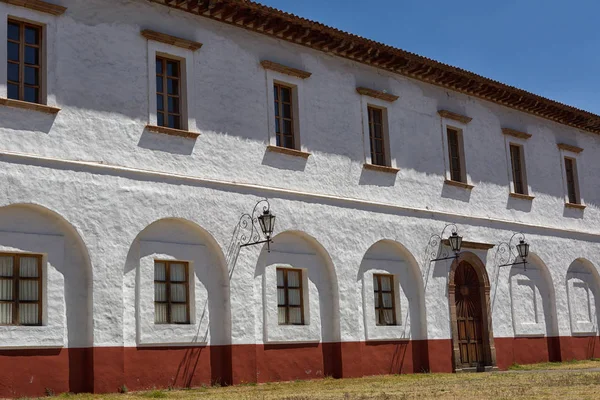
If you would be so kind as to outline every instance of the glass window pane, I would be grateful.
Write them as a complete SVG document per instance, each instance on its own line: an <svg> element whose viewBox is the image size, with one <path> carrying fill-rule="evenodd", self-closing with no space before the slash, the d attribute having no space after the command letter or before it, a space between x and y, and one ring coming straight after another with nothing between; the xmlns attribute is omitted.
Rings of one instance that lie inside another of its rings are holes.
<svg viewBox="0 0 600 400"><path fill-rule="evenodd" d="M289 103L290 101L291 103L291 90L288 88L281 88L281 101Z"/></svg>
<svg viewBox="0 0 600 400"><path fill-rule="evenodd" d="M293 137L289 136L286 136L282 139L284 139L283 147L284 145L284 147L293 149L294 147Z"/></svg>
<svg viewBox="0 0 600 400"><path fill-rule="evenodd" d="M26 27L25 30L25 43L30 44L38 45L39 43L39 28L30 27Z"/></svg>
<svg viewBox="0 0 600 400"><path fill-rule="evenodd" d="M374 304L375 308L379 308L380 307L379 300L379 293L377 292L375 292L374 297Z"/></svg>
<svg viewBox="0 0 600 400"><path fill-rule="evenodd" d="M169 95L168 100L168 112L170 113L174 113L178 114L179 112L179 99L174 97L170 97Z"/></svg>
<svg viewBox="0 0 600 400"><path fill-rule="evenodd" d="M173 282L185 282L186 280L186 265L182 263L172 263L170 266L170 280Z"/></svg>
<svg viewBox="0 0 600 400"><path fill-rule="evenodd" d="M392 302L392 294L390 293L383 293L382 296L383 307L387 308L391 308L393 303Z"/></svg>
<svg viewBox="0 0 600 400"><path fill-rule="evenodd" d="M156 77L156 91L162 93L164 90L163 85L163 81L162 77Z"/></svg>
<svg viewBox="0 0 600 400"><path fill-rule="evenodd" d="M157 125L160 126L164 126L165 124L164 118L164 114L162 113L157 113Z"/></svg>
<svg viewBox="0 0 600 400"><path fill-rule="evenodd" d="M277 269L277 286L284 286L284 271L280 269Z"/></svg>
<svg viewBox="0 0 600 400"><path fill-rule="evenodd" d="M154 301L159 302L163 302L167 301L166 288L166 284L164 283L155 283L155 292Z"/></svg>
<svg viewBox="0 0 600 400"><path fill-rule="evenodd" d="M169 123L168 126L175 129L180 129L180 120L179 116L169 115L168 120Z"/></svg>
<svg viewBox="0 0 600 400"><path fill-rule="evenodd" d="M19 65L17 64L12 63L8 63L7 79L10 81L19 82Z"/></svg>
<svg viewBox="0 0 600 400"><path fill-rule="evenodd" d="M0 324L4 324L4 325L13 323L13 305L11 304L0 304Z"/></svg>
<svg viewBox="0 0 600 400"><path fill-rule="evenodd" d="M279 118L278 120L277 118L275 121L275 132L277 133L281 133L280 122Z"/></svg>
<svg viewBox="0 0 600 400"><path fill-rule="evenodd" d="M378 291L379 289L379 285L377 276L374 275L373 278L373 283L374 291Z"/></svg>
<svg viewBox="0 0 600 400"><path fill-rule="evenodd" d="M162 59L157 58L156 61L156 73L159 74L163 74L163 63Z"/></svg>
<svg viewBox="0 0 600 400"><path fill-rule="evenodd" d="M0 276L5 277L12 277L13 275L13 257L7 256L0 256Z"/></svg>
<svg viewBox="0 0 600 400"><path fill-rule="evenodd" d="M155 323L164 324L164 323L168 323L167 316L167 309L168 305L166 304L155 304Z"/></svg>
<svg viewBox="0 0 600 400"><path fill-rule="evenodd" d="M288 270L287 274L288 278L288 287L295 288L299 287L300 285L300 271L298 271Z"/></svg>
<svg viewBox="0 0 600 400"><path fill-rule="evenodd" d="M183 304L173 304L171 310L171 322L174 323L186 323L188 322L187 311L187 306Z"/></svg>
<svg viewBox="0 0 600 400"><path fill-rule="evenodd" d="M39 90L36 88L25 86L24 91L24 101L35 103L39 103Z"/></svg>
<svg viewBox="0 0 600 400"><path fill-rule="evenodd" d="M167 79L167 82L168 94L175 95L179 95L179 80L177 79Z"/></svg>
<svg viewBox="0 0 600 400"><path fill-rule="evenodd" d="M39 322L38 308L38 304L19 304L19 323L23 325L37 325Z"/></svg>
<svg viewBox="0 0 600 400"><path fill-rule="evenodd" d="M19 61L19 46L17 43L9 42L7 44L7 52L8 60L17 61Z"/></svg>
<svg viewBox="0 0 600 400"><path fill-rule="evenodd" d="M19 272L20 277L30 277L32 278L39 277L38 261L38 257L21 257L20 260L20 274Z"/></svg>
<svg viewBox="0 0 600 400"><path fill-rule="evenodd" d="M292 134L292 122L288 120L284 120L283 123L283 133L286 134Z"/></svg>
<svg viewBox="0 0 600 400"><path fill-rule="evenodd" d="M285 289L283 289L279 288L278 290L277 288L278 300L278 305L281 306L282 306L286 305L285 300Z"/></svg>
<svg viewBox="0 0 600 400"><path fill-rule="evenodd" d="M390 325L394 324L394 321L393 310L385 310L384 309L383 314L384 321L386 325Z"/></svg>
<svg viewBox="0 0 600 400"><path fill-rule="evenodd" d="M381 276L381 282L382 290L385 291L390 291L391 289L391 276Z"/></svg>
<svg viewBox="0 0 600 400"><path fill-rule="evenodd" d="M283 117L286 118L291 118L292 114L291 105L287 104L285 104L282 106L283 112Z"/></svg>
<svg viewBox="0 0 600 400"><path fill-rule="evenodd" d="M171 301L176 302L185 302L187 298L186 288L186 284L171 284L170 289L171 297Z"/></svg>
<svg viewBox="0 0 600 400"><path fill-rule="evenodd" d="M24 83L30 85L39 85L39 78L38 80L39 75L38 73L39 69L31 67L25 67L24 70Z"/></svg>
<svg viewBox="0 0 600 400"><path fill-rule="evenodd" d="M0 279L0 300L3 301L12 301L13 299L13 282L12 280L4 279Z"/></svg>
<svg viewBox="0 0 600 400"><path fill-rule="evenodd" d="M157 110L160 111L164 111L164 99L163 95L157 95Z"/></svg>
<svg viewBox="0 0 600 400"><path fill-rule="evenodd" d="M19 300L24 301L39 301L39 291L38 293L39 286L39 282L36 280L19 280Z"/></svg>
<svg viewBox="0 0 600 400"><path fill-rule="evenodd" d="M289 323L292 324L301 324L302 322L301 309L299 308L290 308L289 311Z"/></svg>
<svg viewBox="0 0 600 400"><path fill-rule="evenodd" d="M274 85L274 97L275 101L278 101L279 99L279 89L277 85Z"/></svg>
<svg viewBox="0 0 600 400"><path fill-rule="evenodd" d="M292 306L300 306L301 304L300 297L300 290L298 289L289 289L288 293L288 297L289 305Z"/></svg>
<svg viewBox="0 0 600 400"><path fill-rule="evenodd" d="M154 280L163 281L167 280L166 279L166 268L165 263L161 262L155 262L155 269Z"/></svg>
<svg viewBox="0 0 600 400"><path fill-rule="evenodd" d="M39 65L39 49L34 47L26 46L25 47L25 62L26 64Z"/></svg>
<svg viewBox="0 0 600 400"><path fill-rule="evenodd" d="M19 89L18 85L12 84L8 84L7 87L7 97L11 99L19 99Z"/></svg>
<svg viewBox="0 0 600 400"><path fill-rule="evenodd" d="M278 310L278 323L281 324L285 324L286 322L285 318L286 312L286 308L284 307L279 307Z"/></svg>
<svg viewBox="0 0 600 400"><path fill-rule="evenodd" d="M276 101L274 104L275 117L279 117L279 105Z"/></svg>
<svg viewBox="0 0 600 400"><path fill-rule="evenodd" d="M13 40L19 41L20 39L20 26L17 24L12 23L8 23L8 39Z"/></svg>
<svg viewBox="0 0 600 400"><path fill-rule="evenodd" d="M179 76L179 72L178 69L179 62L175 61L167 61L167 74L168 76L177 77Z"/></svg>

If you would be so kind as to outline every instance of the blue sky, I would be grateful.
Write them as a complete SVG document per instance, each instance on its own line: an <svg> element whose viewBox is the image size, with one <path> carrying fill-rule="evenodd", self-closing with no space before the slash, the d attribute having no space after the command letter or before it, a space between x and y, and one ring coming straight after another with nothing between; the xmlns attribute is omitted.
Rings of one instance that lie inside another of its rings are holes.
<svg viewBox="0 0 600 400"><path fill-rule="evenodd" d="M589 0L394 0L257 0L264 4L347 31L441 61L576 107L600 114L600 25L597 20L600 15L600 2Z"/></svg>

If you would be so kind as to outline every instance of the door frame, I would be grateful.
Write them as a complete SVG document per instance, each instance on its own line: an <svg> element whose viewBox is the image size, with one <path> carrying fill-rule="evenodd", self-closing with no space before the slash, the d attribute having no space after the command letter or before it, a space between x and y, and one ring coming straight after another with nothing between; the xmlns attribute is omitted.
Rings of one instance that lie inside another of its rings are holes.
<svg viewBox="0 0 600 400"><path fill-rule="evenodd" d="M458 339L458 328L457 324L455 272L461 262L465 262L471 265L475 271L479 280L482 312L483 341L482 345L483 349L483 366L485 370L493 369L497 368L496 359L496 353L493 334L490 301L490 284L488 275L484 264L478 256L471 252L462 252L453 262L450 269L448 284L448 294L450 310L453 352L453 364L455 373L465 370L471 370L474 368L466 368L461 364L460 351Z"/></svg>

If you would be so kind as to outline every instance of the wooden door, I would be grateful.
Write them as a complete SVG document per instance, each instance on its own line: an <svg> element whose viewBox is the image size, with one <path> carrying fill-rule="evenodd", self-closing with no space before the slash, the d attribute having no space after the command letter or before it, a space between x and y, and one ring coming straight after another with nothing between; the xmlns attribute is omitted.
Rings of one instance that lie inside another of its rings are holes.
<svg viewBox="0 0 600 400"><path fill-rule="evenodd" d="M472 266L466 262L462 262L457 268L455 274L455 284L456 290L455 297L457 324L458 342L460 353L460 363L464 367L477 367L482 366L484 362L483 345L483 329L481 292L480 283L476 272Z"/></svg>

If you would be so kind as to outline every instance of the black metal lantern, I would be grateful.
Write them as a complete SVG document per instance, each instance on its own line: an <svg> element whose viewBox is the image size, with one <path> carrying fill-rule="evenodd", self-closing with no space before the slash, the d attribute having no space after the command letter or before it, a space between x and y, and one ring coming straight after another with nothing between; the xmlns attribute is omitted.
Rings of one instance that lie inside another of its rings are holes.
<svg viewBox="0 0 600 400"><path fill-rule="evenodd" d="M523 239L522 238L516 246L519 255L522 259L526 259L528 257L529 253L529 244Z"/></svg>
<svg viewBox="0 0 600 400"><path fill-rule="evenodd" d="M270 212L270 205L267 199L258 201L251 212L242 215L234 231L233 236L232 243L237 243L241 247L250 246L265 243L267 244L267 249L270 253L270 248L271 238L273 234L276 216ZM260 210L262 207L262 214Z"/></svg>
<svg viewBox="0 0 600 400"><path fill-rule="evenodd" d="M456 231L454 231L449 237L448 241L453 252L458 253L461 251L462 241L462 237L458 235Z"/></svg>
<svg viewBox="0 0 600 400"><path fill-rule="evenodd" d="M262 215L258 216L258 220L262 231L267 240L270 239L274 229L275 219L275 215L271 214L269 209L264 210Z"/></svg>

